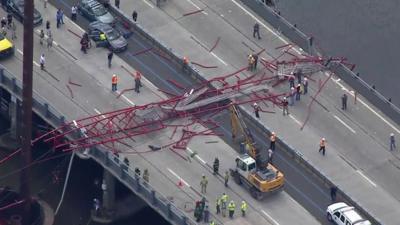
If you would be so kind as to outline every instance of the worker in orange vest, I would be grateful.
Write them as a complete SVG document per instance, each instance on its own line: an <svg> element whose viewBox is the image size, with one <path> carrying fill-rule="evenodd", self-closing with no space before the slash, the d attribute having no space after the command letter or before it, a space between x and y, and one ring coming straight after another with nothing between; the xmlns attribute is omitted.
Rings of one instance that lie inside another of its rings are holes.
<svg viewBox="0 0 400 225"><path fill-rule="evenodd" d="M135 76L135 92L140 93L139 87L140 88L142 86L141 83L141 73L138 71L136 71Z"/></svg>
<svg viewBox="0 0 400 225"><path fill-rule="evenodd" d="M270 138L270 149L274 151L275 151L275 148L276 136L275 132L272 132Z"/></svg>
<svg viewBox="0 0 400 225"><path fill-rule="evenodd" d="M112 81L111 79L112 83L112 90L113 92L117 91L118 78L116 74L113 74L112 77Z"/></svg>
<svg viewBox="0 0 400 225"><path fill-rule="evenodd" d="M183 71L187 70L189 62L189 60L185 55L183 58L183 65L182 69Z"/></svg>
<svg viewBox="0 0 400 225"><path fill-rule="evenodd" d="M325 155L326 140L327 139L323 138L320 140L320 145L319 152L323 151L322 152L322 154Z"/></svg>

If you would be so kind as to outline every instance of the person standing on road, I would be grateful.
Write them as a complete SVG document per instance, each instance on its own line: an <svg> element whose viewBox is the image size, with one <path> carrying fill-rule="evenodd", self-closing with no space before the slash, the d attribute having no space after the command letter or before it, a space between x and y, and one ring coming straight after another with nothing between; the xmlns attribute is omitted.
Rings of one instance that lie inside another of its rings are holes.
<svg viewBox="0 0 400 225"><path fill-rule="evenodd" d="M283 116L288 115L289 115L288 109L288 105L289 105L288 101L286 97L284 97L282 103L283 112Z"/></svg>
<svg viewBox="0 0 400 225"><path fill-rule="evenodd" d="M233 219L235 208L236 207L234 202L235 201L231 200L228 206L229 217L232 219Z"/></svg>
<svg viewBox="0 0 400 225"><path fill-rule="evenodd" d="M40 45L43 45L43 43L45 36L43 29L40 31L39 37L40 37L39 41L40 39Z"/></svg>
<svg viewBox="0 0 400 225"><path fill-rule="evenodd" d="M219 214L221 211L221 202L222 202L220 197L217 197L216 202L216 214Z"/></svg>
<svg viewBox="0 0 400 225"><path fill-rule="evenodd" d="M113 51L110 51L107 56L108 62L108 68L111 68L113 55Z"/></svg>
<svg viewBox="0 0 400 225"><path fill-rule="evenodd" d="M224 193L223 192L221 199L221 208L222 216L225 217L226 215L227 203L228 199L228 195Z"/></svg>
<svg viewBox="0 0 400 225"><path fill-rule="evenodd" d="M296 94L295 92L296 97L296 101L300 101L301 91L301 84L299 84L301 83L297 84L296 89Z"/></svg>
<svg viewBox="0 0 400 225"><path fill-rule="evenodd" d="M325 156L326 140L327 139L323 138L320 140L320 144L319 153L321 153L321 150L324 157Z"/></svg>
<svg viewBox="0 0 400 225"><path fill-rule="evenodd" d="M333 202L337 201L336 200L337 187L334 186L330 188L330 193L332 203Z"/></svg>
<svg viewBox="0 0 400 225"><path fill-rule="evenodd" d="M61 11L59 8L56 13L56 27L59 28L61 24Z"/></svg>
<svg viewBox="0 0 400 225"><path fill-rule="evenodd" d="M149 174L148 169L144 169L143 175L143 179L145 182L145 184L148 184L149 182Z"/></svg>
<svg viewBox="0 0 400 225"><path fill-rule="evenodd" d="M389 141L390 139L390 151L394 151L392 150L396 149L395 138L395 137L393 133L391 133L390 136Z"/></svg>
<svg viewBox="0 0 400 225"><path fill-rule="evenodd" d="M64 17L64 13L63 9L60 9L60 22L61 24L65 24L63 19Z"/></svg>
<svg viewBox="0 0 400 225"><path fill-rule="evenodd" d="M207 185L208 185L208 181L204 174L203 173L202 178L200 182L201 189L201 193L204 194L206 193Z"/></svg>
<svg viewBox="0 0 400 225"><path fill-rule="evenodd" d="M118 91L117 90L118 78L116 74L113 74L112 77L112 92Z"/></svg>
<svg viewBox="0 0 400 225"><path fill-rule="evenodd" d="M119 9L120 7L120 0L115 0L115 7Z"/></svg>
<svg viewBox="0 0 400 225"><path fill-rule="evenodd" d="M247 203L244 201L242 201L241 206L242 217L245 217L246 215L247 207Z"/></svg>
<svg viewBox="0 0 400 225"><path fill-rule="evenodd" d="M253 106L254 112L257 119L261 118L260 117L259 113L260 109L260 106L256 103L254 103Z"/></svg>
<svg viewBox="0 0 400 225"><path fill-rule="evenodd" d="M304 95L307 94L308 90L308 79L305 77L303 80L303 91L304 89L303 93Z"/></svg>
<svg viewBox="0 0 400 225"><path fill-rule="evenodd" d="M140 87L142 86L141 83L141 76L142 76L140 72L138 71L136 71L135 76L135 91L136 93L140 93Z"/></svg>
<svg viewBox="0 0 400 225"><path fill-rule="evenodd" d="M76 5L73 5L71 8L71 19L72 21L76 21L77 19L77 11L78 9Z"/></svg>
<svg viewBox="0 0 400 225"><path fill-rule="evenodd" d="M51 35L47 37L47 48L49 51L52 47L53 43L53 39L52 35Z"/></svg>
<svg viewBox="0 0 400 225"><path fill-rule="evenodd" d="M292 106L294 105L294 96L296 92L294 87L291 87L289 95L289 105Z"/></svg>
<svg viewBox="0 0 400 225"><path fill-rule="evenodd" d="M276 137L276 133L274 132L272 132L270 136L270 149L274 151L275 149Z"/></svg>
<svg viewBox="0 0 400 225"><path fill-rule="evenodd" d="M257 54L253 54L254 62L254 66L253 67L255 71L257 69L258 59L258 55Z"/></svg>
<svg viewBox="0 0 400 225"><path fill-rule="evenodd" d="M347 95L346 96L345 92L341 98L342 104L342 110L347 110Z"/></svg>
<svg viewBox="0 0 400 225"><path fill-rule="evenodd" d="M208 205L206 205L204 209L203 215L204 221L205 223L209 223L210 213L209 208L208 210Z"/></svg>
<svg viewBox="0 0 400 225"><path fill-rule="evenodd" d="M7 25L8 29L12 29L11 28L13 17L11 13L8 13L7 16Z"/></svg>
<svg viewBox="0 0 400 225"><path fill-rule="evenodd" d="M228 187L229 176L229 172L227 170L225 173L224 179L224 183L225 187Z"/></svg>
<svg viewBox="0 0 400 225"><path fill-rule="evenodd" d="M132 18L135 23L137 21L138 13L134 10L132 14Z"/></svg>
<svg viewBox="0 0 400 225"><path fill-rule="evenodd" d="M45 55L42 53L40 57L39 63L40 61L40 66L41 70L44 70L45 68Z"/></svg>
<svg viewBox="0 0 400 225"><path fill-rule="evenodd" d="M219 172L219 159L216 157L213 164L213 175L217 175Z"/></svg>
<svg viewBox="0 0 400 225"><path fill-rule="evenodd" d="M261 39L259 31L259 24L257 23L256 22L253 28L253 38L256 38L256 33L259 40Z"/></svg>
<svg viewBox="0 0 400 225"><path fill-rule="evenodd" d="M48 0L44 0L44 8L47 8L47 4Z"/></svg>
<svg viewBox="0 0 400 225"><path fill-rule="evenodd" d="M14 39L12 40L17 39L16 32L16 25L14 21L13 21L11 25L11 31L12 37L10 38Z"/></svg>

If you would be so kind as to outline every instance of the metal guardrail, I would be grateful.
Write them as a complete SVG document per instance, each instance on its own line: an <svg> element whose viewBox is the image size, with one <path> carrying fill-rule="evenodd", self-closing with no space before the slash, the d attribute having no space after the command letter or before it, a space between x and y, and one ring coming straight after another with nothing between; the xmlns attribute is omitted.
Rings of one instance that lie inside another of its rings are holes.
<svg viewBox="0 0 400 225"><path fill-rule="evenodd" d="M294 25L289 22L275 10L268 6L260 0L239 0L244 4L270 24L280 33L287 37L291 41L300 47L310 55L323 55L318 49L314 42L313 37L305 34ZM332 68L336 75L347 83L359 93L360 93L390 118L398 124L400 124L400 108L389 101L389 99L384 96L372 87L344 65L341 63L339 67Z"/></svg>
<svg viewBox="0 0 400 225"><path fill-rule="evenodd" d="M89 154L94 160L101 164L104 168L108 170L118 179L133 191L137 195L141 197L145 202L172 224L181 225L196 225L197 223L192 219L187 217L182 210L178 209L169 199L158 192L149 184L145 182L138 176L118 158L111 156L107 150L99 145L90 149ZM65 118L55 108L51 107L45 99L36 93L33 93L33 111L48 123L54 127L58 127L64 124ZM0 66L0 86L1 86L20 100L22 97L22 85L21 81L16 79L14 75L7 71L4 67Z"/></svg>
<svg viewBox="0 0 400 225"><path fill-rule="evenodd" d="M290 39L297 45L310 54L315 55L316 51L313 45L313 38L306 35L296 27L291 24L273 10L263 4L258 0L240 0L246 5L262 17L269 23L275 27L278 31ZM179 67L183 67L183 57L175 52L160 41L155 39L140 24L136 23L129 19L130 17L120 10L112 6L109 9L120 19L130 24L134 30L134 32L151 43L155 47L169 56L174 63ZM301 152L297 150L293 147L278 139L277 143L284 150L291 155L293 159L308 169L308 171L318 177L329 187L336 186L327 175L316 169L317 167L304 157ZM338 193L349 203L354 206L370 220L374 224L378 225L382 224L379 220L366 209L352 196L344 192L338 186ZM244 113L245 117L253 122L262 131L270 135L272 131L267 126L261 123L253 117L252 113L248 112L243 106L239 106L240 110ZM202 81L206 80L200 72L189 65L186 73L196 80ZM333 71L340 73L339 76L340 77L347 82L343 77L351 77L343 73L348 73L356 75L344 65L340 64L341 70ZM398 111L400 116L400 111L392 104L390 104L389 109L386 104L386 110L381 110L388 115L392 115ZM362 87L366 87L366 83L360 79L359 79L362 84Z"/></svg>

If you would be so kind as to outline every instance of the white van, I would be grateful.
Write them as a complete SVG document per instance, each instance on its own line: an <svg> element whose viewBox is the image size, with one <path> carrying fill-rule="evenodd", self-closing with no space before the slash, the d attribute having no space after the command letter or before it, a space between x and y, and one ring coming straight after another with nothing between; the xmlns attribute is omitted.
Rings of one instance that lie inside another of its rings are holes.
<svg viewBox="0 0 400 225"><path fill-rule="evenodd" d="M327 219L332 222L336 223L338 225L371 225L371 222L362 218L355 210L354 207L348 206L346 203L342 202L338 202L328 206L327 211Z"/></svg>

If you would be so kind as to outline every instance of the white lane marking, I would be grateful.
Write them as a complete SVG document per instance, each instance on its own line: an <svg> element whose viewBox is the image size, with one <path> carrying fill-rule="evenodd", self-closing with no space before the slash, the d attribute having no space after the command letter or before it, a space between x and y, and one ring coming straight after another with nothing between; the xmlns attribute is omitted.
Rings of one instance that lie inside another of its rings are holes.
<svg viewBox="0 0 400 225"><path fill-rule="evenodd" d="M211 54L212 55L216 58L222 63L226 66L229 65L214 53L212 51Z"/></svg>
<svg viewBox="0 0 400 225"><path fill-rule="evenodd" d="M186 0L199 10L200 10L202 9L190 0ZM202 11L203 14L208 15L205 11Z"/></svg>
<svg viewBox="0 0 400 225"><path fill-rule="evenodd" d="M135 103L133 102L124 95L121 96L129 103L134 106L135 106Z"/></svg>
<svg viewBox="0 0 400 225"><path fill-rule="evenodd" d="M370 179L359 170L356 170L357 172L358 173L372 185L375 187L377 187L377 185Z"/></svg>
<svg viewBox="0 0 400 225"><path fill-rule="evenodd" d="M178 178L178 180L182 181L186 186L190 187L190 185L183 179L172 170L169 168L167 168L169 172L177 178Z"/></svg>
<svg viewBox="0 0 400 225"><path fill-rule="evenodd" d="M98 109L94 108L94 110L97 114L101 114L101 113Z"/></svg>
<svg viewBox="0 0 400 225"><path fill-rule="evenodd" d="M19 49L17 49L17 52L21 54L22 56L23 54L23 52Z"/></svg>
<svg viewBox="0 0 400 225"><path fill-rule="evenodd" d="M289 113L289 117L295 121L295 122L301 126L303 124L293 116L290 114Z"/></svg>
<svg viewBox="0 0 400 225"><path fill-rule="evenodd" d="M260 20L255 16L247 10L237 2L234 0L230 0L247 14L250 16L260 24L264 27L270 32L280 39L284 44L288 44L288 42L266 25ZM294 50L300 55L301 55L301 52L295 48L291 48Z"/></svg>
<svg viewBox="0 0 400 225"><path fill-rule="evenodd" d="M197 154L193 157L195 157L204 164L207 164L205 160L204 160L199 156ZM195 152L192 150L188 147L187 146L187 149L191 155L192 154Z"/></svg>
<svg viewBox="0 0 400 225"><path fill-rule="evenodd" d="M262 213L267 216L270 221L271 221L276 225L280 225L277 221L270 216L266 211L262 210L261 211Z"/></svg>
<svg viewBox="0 0 400 225"><path fill-rule="evenodd" d="M40 64L39 64L35 61L32 62L38 67L40 67Z"/></svg>
<svg viewBox="0 0 400 225"><path fill-rule="evenodd" d="M149 7L154 8L154 6L147 1L146 0L142 0L143 2L149 6Z"/></svg>
<svg viewBox="0 0 400 225"><path fill-rule="evenodd" d="M352 132L355 134L357 132L355 130L351 128L351 127L338 117L339 116L334 115L335 120L336 119L346 127Z"/></svg>
<svg viewBox="0 0 400 225"><path fill-rule="evenodd" d="M372 112L379 118L383 121L394 130L398 133L400 134L400 130L393 125L377 112L374 110L366 103L362 100L358 98L357 101L357 102L361 102L364 106ZM335 81L333 78L333 81L352 96L354 97L354 91L350 91L343 85L338 81Z"/></svg>

